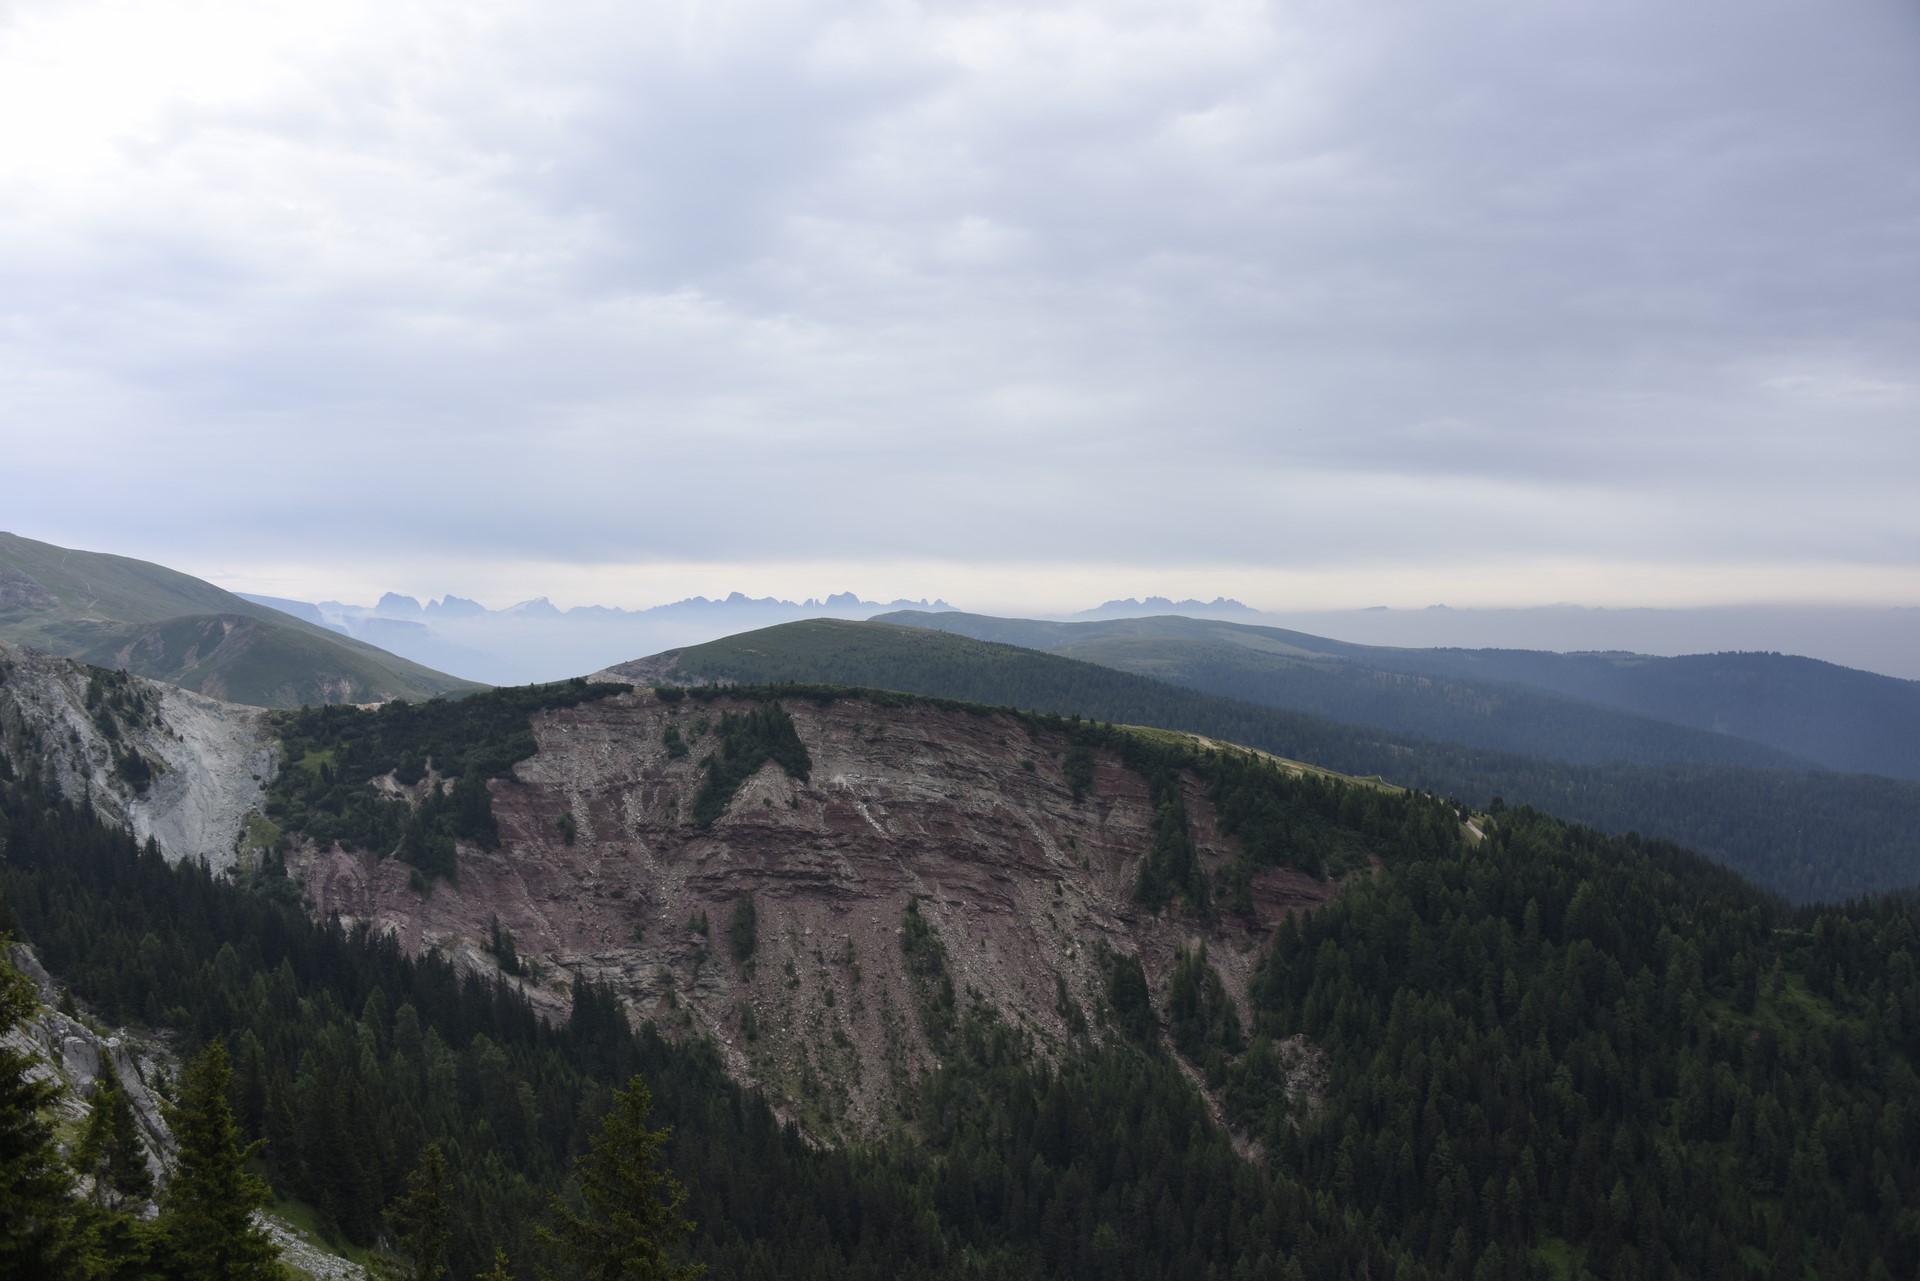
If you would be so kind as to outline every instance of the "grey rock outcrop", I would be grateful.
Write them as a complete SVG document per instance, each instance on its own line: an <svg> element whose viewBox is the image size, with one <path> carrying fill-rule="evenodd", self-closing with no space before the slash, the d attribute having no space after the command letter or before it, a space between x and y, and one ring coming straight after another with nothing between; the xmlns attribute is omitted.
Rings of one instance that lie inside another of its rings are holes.
<svg viewBox="0 0 1920 1281"><path fill-rule="evenodd" d="M223 702L173 686L135 676L121 676L146 713L143 717L105 715L87 705L94 668L24 647L0 644L0 745L17 765L29 764L68 798L86 797L103 816L130 831L139 842L153 838L171 863L194 857L221 871L235 866L250 817L263 808L266 784L275 769L275 749L267 711ZM137 752L152 772L144 787L134 784L116 764L129 752Z"/></svg>

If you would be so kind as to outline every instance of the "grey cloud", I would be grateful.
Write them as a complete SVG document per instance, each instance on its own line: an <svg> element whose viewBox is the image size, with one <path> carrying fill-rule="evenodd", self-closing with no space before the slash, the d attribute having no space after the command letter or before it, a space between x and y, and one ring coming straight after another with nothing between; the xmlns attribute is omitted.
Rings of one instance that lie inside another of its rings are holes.
<svg viewBox="0 0 1920 1281"><path fill-rule="evenodd" d="M70 208L60 247L0 234L0 414L86 445L84 459L37 447L16 524L56 518L85 483L129 539L188 510L197 523L174 538L304 549L317 525L348 547L437 546L568 560L896 554L1015 561L1069 557L1148 564L1482 560L1503 550L1623 558L1831 558L1900 567L1920 559L1905 477L1920 471L1919 164L1906 134L1920 104L1920 20L1893 2L1819 10L1782 3L1198 7L1184 18L1105 7L745 10L714 28L689 10L636 20L593 8L434 25L412 44L369 31L275 96L160 110L152 137L122 151L122 198ZM35 212L36 193L0 183L0 199Z"/></svg>

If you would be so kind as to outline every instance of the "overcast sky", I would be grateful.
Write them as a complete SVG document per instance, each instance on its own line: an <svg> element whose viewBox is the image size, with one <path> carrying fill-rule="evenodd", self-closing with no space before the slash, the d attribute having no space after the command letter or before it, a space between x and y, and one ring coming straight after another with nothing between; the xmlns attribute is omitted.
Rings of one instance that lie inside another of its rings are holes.
<svg viewBox="0 0 1920 1281"><path fill-rule="evenodd" d="M365 600L382 591L641 606L693 593L942 597L975 609L1072 608L1118 594L1234 595L1262 607L1823 600L1920 605L1920 7L1907 0L1614 0L1608 3L723 3L181 3L0 0L0 529L160 561L244 590Z"/></svg>

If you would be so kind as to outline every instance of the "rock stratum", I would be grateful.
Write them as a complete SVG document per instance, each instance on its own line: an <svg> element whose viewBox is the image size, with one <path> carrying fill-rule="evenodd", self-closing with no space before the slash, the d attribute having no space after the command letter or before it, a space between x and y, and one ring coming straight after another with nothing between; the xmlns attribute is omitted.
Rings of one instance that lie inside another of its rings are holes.
<svg viewBox="0 0 1920 1281"><path fill-rule="evenodd" d="M767 761L743 784L725 814L704 829L690 819L719 716L750 709L747 700L666 701L645 689L533 717L538 752L492 788L502 847L492 853L461 844L456 878L421 892L405 863L352 849L307 850L291 863L317 912L395 932L412 951L436 947L482 962L495 921L549 978L533 984L560 1011L566 975L610 981L635 1014L682 1033L711 1036L736 1076L762 1087L816 1134L874 1130L911 1111L913 1080L938 1063L926 1007L939 998L913 975L902 945L909 903L943 944L957 1003L984 1002L1029 1031L1042 1049L1064 1046L1076 1011L1096 1016L1107 1000L1106 952L1138 956L1152 988L1164 987L1178 949L1205 945L1229 992L1241 998L1267 930L1288 910L1331 898L1337 885L1279 867L1255 879L1256 916L1208 921L1172 907L1155 914L1132 900L1154 813L1145 781L1107 755L1095 761L1092 785L1077 803L1063 774L1066 740L1011 717L927 705L887 706L860 699L785 703L813 764L805 782ZM1185 799L1202 865L1221 866L1237 849L1219 830L1203 787L1189 779ZM751 954L739 956L730 925L748 895L755 920ZM676 759L664 740L671 725L691 750Z"/></svg>

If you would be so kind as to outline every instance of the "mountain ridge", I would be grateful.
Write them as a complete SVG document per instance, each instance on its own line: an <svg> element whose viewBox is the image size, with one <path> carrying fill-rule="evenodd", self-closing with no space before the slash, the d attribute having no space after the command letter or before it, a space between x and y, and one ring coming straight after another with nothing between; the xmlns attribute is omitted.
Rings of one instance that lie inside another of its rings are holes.
<svg viewBox="0 0 1920 1281"><path fill-rule="evenodd" d="M1681 843L1797 900L1835 899L1920 884L1920 784L1877 776L1749 766L1576 764L1370 728L1229 698L1054 654L927 629L885 623L815 620L768 628L684 649L615 670L646 671L648 680L823 681L1093 716L1102 720L1175 729L1242 744L1357 776L1376 775L1405 786L1435 789L1480 807L1500 798L1606 831L1648 833Z"/></svg>
<svg viewBox="0 0 1920 1281"><path fill-rule="evenodd" d="M1554 652L1501 649L1409 649L1355 644L1264 625L1169 616L1098 622L1059 622L903 611L870 620L923 627L1060 654L1218 694L1433 738L1591 763L1613 760L1797 766L1920 780L1920 683L1795 656L1752 652L1660 657L1617 651Z"/></svg>
<svg viewBox="0 0 1920 1281"><path fill-rule="evenodd" d="M306 702L364 702L397 697L424 698L481 688L478 684L434 670L306 620L248 600L179 571L129 557L64 548L0 532L0 639L108 666L116 666L232 701L265 706L296 706Z"/></svg>

